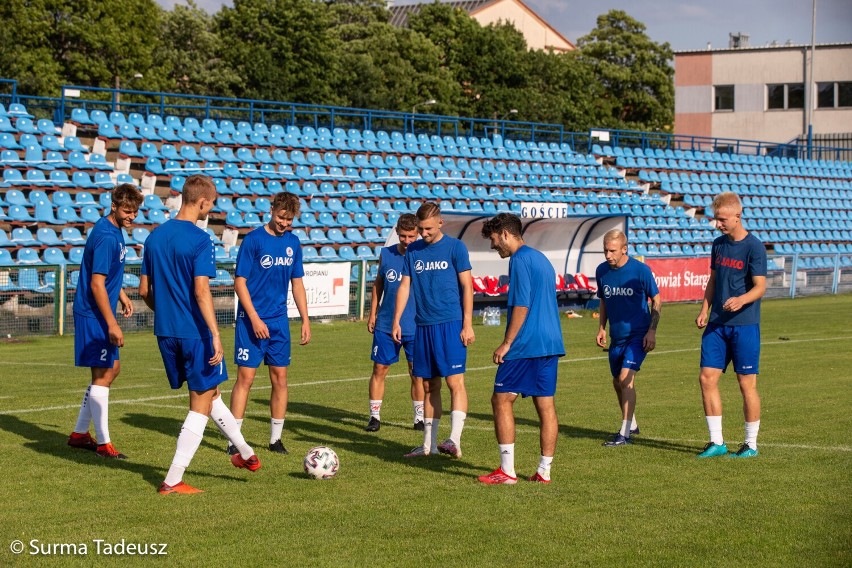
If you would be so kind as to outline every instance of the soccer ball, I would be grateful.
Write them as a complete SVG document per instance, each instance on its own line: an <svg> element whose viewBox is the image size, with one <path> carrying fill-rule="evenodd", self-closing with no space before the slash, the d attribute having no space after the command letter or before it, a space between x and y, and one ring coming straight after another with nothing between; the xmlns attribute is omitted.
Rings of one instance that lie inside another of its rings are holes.
<svg viewBox="0 0 852 568"><path fill-rule="evenodd" d="M335 451L326 446L317 446L308 451L304 459L304 470L310 476L317 479L329 479L335 476L339 468L339 459Z"/></svg>

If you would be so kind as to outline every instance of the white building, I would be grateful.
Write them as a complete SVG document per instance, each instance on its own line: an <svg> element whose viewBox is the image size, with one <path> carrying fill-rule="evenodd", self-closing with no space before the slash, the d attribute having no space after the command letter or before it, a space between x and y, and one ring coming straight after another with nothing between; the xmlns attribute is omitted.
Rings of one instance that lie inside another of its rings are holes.
<svg viewBox="0 0 852 568"><path fill-rule="evenodd" d="M808 90L811 53L809 45L792 45L680 51L675 53L675 134L787 143L807 136L809 118L806 108L809 102L813 111L811 120L815 143L825 146L852 147L852 43L817 45L813 59L813 90L809 97ZM741 36L732 36L732 46L737 44Z"/></svg>

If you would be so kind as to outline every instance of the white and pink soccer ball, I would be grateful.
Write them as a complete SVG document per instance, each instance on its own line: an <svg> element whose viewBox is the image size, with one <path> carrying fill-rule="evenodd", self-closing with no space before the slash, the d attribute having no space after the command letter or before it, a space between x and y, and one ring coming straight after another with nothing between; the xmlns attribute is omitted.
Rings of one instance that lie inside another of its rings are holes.
<svg viewBox="0 0 852 568"><path fill-rule="evenodd" d="M308 451L304 459L304 471L310 476L317 479L329 479L333 477L337 474L340 465L339 458L335 451L326 446L316 446Z"/></svg>

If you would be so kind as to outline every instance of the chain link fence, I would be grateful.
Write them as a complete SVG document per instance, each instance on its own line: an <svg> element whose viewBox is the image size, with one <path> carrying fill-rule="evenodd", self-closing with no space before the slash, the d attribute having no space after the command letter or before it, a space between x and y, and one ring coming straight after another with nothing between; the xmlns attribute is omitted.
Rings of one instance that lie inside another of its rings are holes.
<svg viewBox="0 0 852 568"><path fill-rule="evenodd" d="M79 276L79 265L67 265L0 266L0 336L59 335L74 333L73 302ZM377 266L377 261L350 262L350 278L342 284L348 287L348 308L345 313L315 316L310 319L333 320L345 320L360 319L369 313L371 290ZM119 323L124 331L153 330L154 315L139 294L141 264L125 264L124 289L133 304L134 312L130 318L117 317ZM236 298L234 291L235 263L222 263L217 265L217 276L210 282L218 324L230 327L235 322Z"/></svg>

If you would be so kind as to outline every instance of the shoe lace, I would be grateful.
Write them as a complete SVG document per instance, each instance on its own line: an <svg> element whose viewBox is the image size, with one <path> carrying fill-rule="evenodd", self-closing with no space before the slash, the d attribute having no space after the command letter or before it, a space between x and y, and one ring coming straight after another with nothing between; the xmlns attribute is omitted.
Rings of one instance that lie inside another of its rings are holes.
<svg viewBox="0 0 852 568"><path fill-rule="evenodd" d="M750 447L748 443L743 443L739 449L736 453L739 454L745 453L746 451L750 450Z"/></svg>

